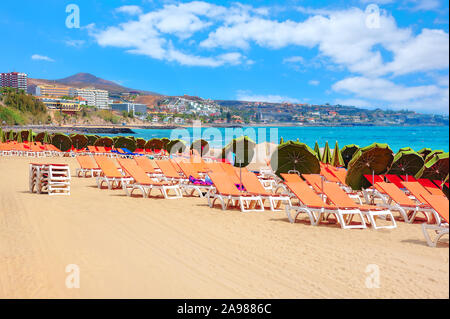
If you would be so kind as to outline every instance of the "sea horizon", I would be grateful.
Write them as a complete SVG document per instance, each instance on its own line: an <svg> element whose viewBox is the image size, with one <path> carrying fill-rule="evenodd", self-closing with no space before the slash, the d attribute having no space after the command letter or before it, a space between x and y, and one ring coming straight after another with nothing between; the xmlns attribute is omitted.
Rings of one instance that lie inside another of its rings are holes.
<svg viewBox="0 0 450 319"><path fill-rule="evenodd" d="M238 136L240 132L255 134L257 143L266 142L279 143L281 137L285 141L292 140L298 140L313 148L316 140L322 148L326 141L332 149L337 141L340 147L350 144L355 144L363 147L375 143L387 143L395 153L402 147L410 147L417 151L425 147L437 150L449 151L449 126L324 126L320 127L316 126L305 127L299 126L251 126L239 128L206 127L196 128L190 127L171 129L162 128L142 129L133 128L134 137L148 140L152 138L180 138L189 143L200 137L208 141L213 148L220 148L232 141L234 131ZM220 132L219 138L212 139L208 132ZM120 134L97 134L103 136L127 135L122 133ZM193 138L194 130L200 129L200 135L197 130ZM272 131L273 129L277 130L277 134ZM187 139L186 133L190 133Z"/></svg>

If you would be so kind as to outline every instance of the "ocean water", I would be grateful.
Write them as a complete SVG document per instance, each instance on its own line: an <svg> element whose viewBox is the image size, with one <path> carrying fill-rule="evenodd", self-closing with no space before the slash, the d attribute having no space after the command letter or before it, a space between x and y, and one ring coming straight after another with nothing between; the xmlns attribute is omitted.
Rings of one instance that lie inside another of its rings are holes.
<svg viewBox="0 0 450 319"><path fill-rule="evenodd" d="M261 127L239 128L191 128L170 130L166 129L132 129L137 133L133 136L146 139L166 137L172 139L177 138L181 138L189 143L201 137L211 143L211 147L220 148L224 146L236 136L247 135L258 143L265 141L270 142L278 143L282 136L284 141L297 139L313 148L316 140L322 148L327 140L333 149L337 140L341 149L346 144L356 144L362 147L369 145L374 142L383 143L388 143L393 151L397 152L399 148L406 147L410 147L415 150L419 150L424 147L449 151L449 126L419 126L415 127L395 126L391 126L325 127L297 127Z"/></svg>

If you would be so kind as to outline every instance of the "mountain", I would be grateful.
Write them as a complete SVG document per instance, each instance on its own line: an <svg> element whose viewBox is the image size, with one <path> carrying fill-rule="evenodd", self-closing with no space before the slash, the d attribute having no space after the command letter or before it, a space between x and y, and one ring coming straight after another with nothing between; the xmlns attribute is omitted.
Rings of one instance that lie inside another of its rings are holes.
<svg viewBox="0 0 450 319"><path fill-rule="evenodd" d="M77 73L77 74L64 78L55 80L37 79L29 78L28 81L29 91L34 92L35 87L38 85L57 85L65 87L71 87L80 88L93 87L97 89L101 89L106 90L110 92L110 94L115 94L131 92L137 92L144 95L155 95L159 96L160 94L153 92L128 88L111 81L103 79L89 73Z"/></svg>

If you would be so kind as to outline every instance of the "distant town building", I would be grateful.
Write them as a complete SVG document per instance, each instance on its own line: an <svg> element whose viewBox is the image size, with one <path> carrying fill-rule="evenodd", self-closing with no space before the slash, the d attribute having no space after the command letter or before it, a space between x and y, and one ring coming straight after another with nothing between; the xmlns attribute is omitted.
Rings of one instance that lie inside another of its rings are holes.
<svg viewBox="0 0 450 319"><path fill-rule="evenodd" d="M37 85L35 91L35 95L37 96L50 97L58 98L64 96L69 96L69 92L70 88L64 87L60 87L49 85Z"/></svg>
<svg viewBox="0 0 450 319"><path fill-rule="evenodd" d="M70 88L69 92L69 96L74 97L80 97L86 100L87 105L96 107L102 109L109 109L109 95L108 91L90 88L85 88L81 89L77 88Z"/></svg>
<svg viewBox="0 0 450 319"><path fill-rule="evenodd" d="M27 91L27 74L23 73L15 72L11 72L9 73L1 73L0 78L0 83L1 87L8 87L20 89Z"/></svg>
<svg viewBox="0 0 450 319"><path fill-rule="evenodd" d="M50 110L60 110L61 112L68 113L73 113L77 112L81 110L81 106L80 101L76 99L72 100L44 97L41 96L37 98Z"/></svg>
<svg viewBox="0 0 450 319"><path fill-rule="evenodd" d="M136 113L142 114L143 115L147 113L147 107L145 104L131 103L114 103L109 105L113 111L118 111L122 112L125 111L129 113L133 111L133 115L136 115Z"/></svg>

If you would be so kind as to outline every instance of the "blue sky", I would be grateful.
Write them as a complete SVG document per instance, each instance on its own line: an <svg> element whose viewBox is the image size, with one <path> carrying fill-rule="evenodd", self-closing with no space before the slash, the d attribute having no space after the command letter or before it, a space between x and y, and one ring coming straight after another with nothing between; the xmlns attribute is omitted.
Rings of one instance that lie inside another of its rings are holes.
<svg viewBox="0 0 450 319"><path fill-rule="evenodd" d="M449 12L447 1L429 0L279 1L246 1L236 2L214 1L158 1L154 0L126 1L116 0L102 1L60 0L24 1L3 2L0 11L2 49L0 56L0 71L23 71L35 78L58 79L80 72L88 72L128 87L147 90L169 95L190 94L206 98L263 101L343 104L374 108L410 109L422 112L448 114L449 84L449 36L448 32ZM79 7L80 27L68 28L66 6L74 3Z"/></svg>

